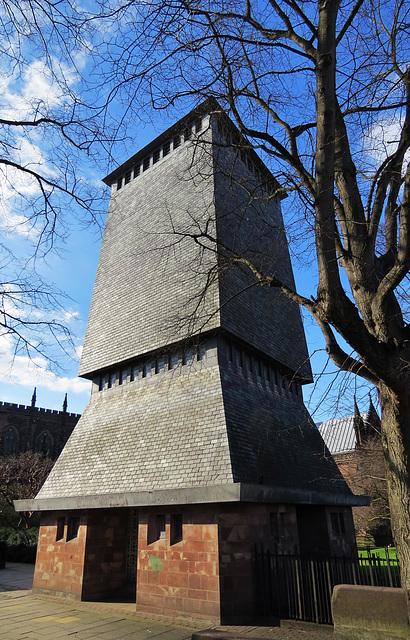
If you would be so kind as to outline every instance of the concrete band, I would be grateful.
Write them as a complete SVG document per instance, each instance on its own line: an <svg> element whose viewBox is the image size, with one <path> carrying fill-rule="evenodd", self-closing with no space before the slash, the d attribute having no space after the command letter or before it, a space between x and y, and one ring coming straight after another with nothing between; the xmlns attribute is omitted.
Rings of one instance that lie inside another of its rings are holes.
<svg viewBox="0 0 410 640"><path fill-rule="evenodd" d="M148 491L129 493L93 495L25 500L15 500L14 504L17 511L43 511L129 507L193 504L229 502L282 503L351 506L367 506L370 500L365 496L308 491L277 487L268 487L239 483L230 484L201 487L188 487L179 489Z"/></svg>

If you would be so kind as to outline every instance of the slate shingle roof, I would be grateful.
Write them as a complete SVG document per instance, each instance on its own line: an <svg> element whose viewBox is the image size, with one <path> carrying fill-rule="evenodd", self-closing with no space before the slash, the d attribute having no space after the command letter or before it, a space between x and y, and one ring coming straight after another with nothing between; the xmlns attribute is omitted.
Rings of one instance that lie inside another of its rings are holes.
<svg viewBox="0 0 410 640"><path fill-rule="evenodd" d="M355 449L357 442L356 433L354 427L354 423L355 415L333 419L323 422L318 425L318 429L329 450L332 455L339 453L351 451Z"/></svg>
<svg viewBox="0 0 410 640"><path fill-rule="evenodd" d="M292 490L352 496L335 463L328 453L316 428L310 421L301 397L274 384L267 385L259 376L239 370L222 358L223 346L219 345L219 363L215 354L206 361L95 394L37 498L41 499L168 490L189 487L209 487L231 483L258 484Z"/></svg>
<svg viewBox="0 0 410 640"><path fill-rule="evenodd" d="M198 371L171 371L165 374L94 394L77 427L40 492L38 498L132 492L213 484L222 484L233 481L218 368L214 366Z"/></svg>
<svg viewBox="0 0 410 640"><path fill-rule="evenodd" d="M300 393L285 391L280 384L227 361L225 339L235 338L253 353L257 350L267 361L305 381L311 377L300 311L270 288L255 287L251 276L240 266L225 263L183 234L205 228L232 250L240 250L273 275L279 276L292 287L293 279L278 200L261 187L257 171L249 167L233 149L217 156L213 142L219 131L212 118L205 127L202 147L190 141L117 189L113 186L80 370L83 375L90 377L199 332L208 343L208 357L190 367L186 366L95 393L38 497L43 499L158 491L195 487L208 487L240 483L276 487L294 491L333 493L337 502L342 495L353 498L315 427L311 425ZM247 203L250 186L258 197ZM214 277L205 289L210 269Z"/></svg>

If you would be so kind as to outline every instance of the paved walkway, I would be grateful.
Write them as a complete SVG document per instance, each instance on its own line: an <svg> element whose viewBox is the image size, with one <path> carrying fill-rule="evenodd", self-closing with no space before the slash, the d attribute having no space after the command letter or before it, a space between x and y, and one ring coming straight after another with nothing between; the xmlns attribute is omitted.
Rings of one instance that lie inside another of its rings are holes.
<svg viewBox="0 0 410 640"><path fill-rule="evenodd" d="M313 625L293 625L282 623L282 627L217 627L210 633L203 630L200 623L194 626L178 626L165 622L158 622L137 615L132 604L124 605L105 603L70 603L38 597L31 594L31 589L34 567L30 565L7 563L6 569L0 571L0 640L173 640L190 640L194 632L196 640L212 640L216 636L223 639L257 640L333 640L333 628Z"/></svg>

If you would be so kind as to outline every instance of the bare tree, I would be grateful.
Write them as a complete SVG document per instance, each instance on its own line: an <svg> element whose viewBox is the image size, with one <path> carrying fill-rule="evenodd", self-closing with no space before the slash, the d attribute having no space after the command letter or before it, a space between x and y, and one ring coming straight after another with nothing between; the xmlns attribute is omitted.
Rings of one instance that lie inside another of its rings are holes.
<svg viewBox="0 0 410 640"><path fill-rule="evenodd" d="M47 457L42 453L34 453L31 451L27 451L18 455L7 456L0 459L0 512L2 516L9 525L15 526L16 515L13 503L14 500L34 498L37 494L50 472L53 466L55 461ZM26 528L30 528L33 512L21 512L19 515L19 524Z"/></svg>
<svg viewBox="0 0 410 640"><path fill-rule="evenodd" d="M212 95L232 115L247 143L257 149L277 177L284 192L294 195L292 216L297 211L297 233L312 240L316 258L317 285L307 295L294 291L273 272L268 272L228 247L213 247L250 272L259 286L274 288L309 311L321 327L329 356L339 368L376 385L382 409L382 438L393 533L402 569L403 586L410 587L410 405L408 298L407 286L410 261L410 168L408 164L410 129L409 5L403 0L317 0L215 1L158 0L148 3L129 2L111 7L108 0L101 10L112 22L107 42L105 80L113 95L121 95L127 106L123 117L153 109L172 109L178 100L185 110L188 97L196 101ZM203 230L192 238L207 248L216 240ZM310 252L309 240L301 240L300 252Z"/></svg>
<svg viewBox="0 0 410 640"><path fill-rule="evenodd" d="M61 246L75 221L89 225L98 215L101 191L94 180L84 180L84 171L88 156L94 163L100 150L106 146L101 121L102 112L95 91L91 99L87 93L83 77L92 37L92 26L88 16L71 1L38 3L29 1L22 4L11 0L3 0L0 4L0 43L2 96L0 102L0 225L2 231L0 245L0 336L10 343L15 353L40 354L52 359L49 349L52 344L61 346L66 352L70 350L69 333L64 323L62 309L67 302L61 292L41 274L46 254Z"/></svg>

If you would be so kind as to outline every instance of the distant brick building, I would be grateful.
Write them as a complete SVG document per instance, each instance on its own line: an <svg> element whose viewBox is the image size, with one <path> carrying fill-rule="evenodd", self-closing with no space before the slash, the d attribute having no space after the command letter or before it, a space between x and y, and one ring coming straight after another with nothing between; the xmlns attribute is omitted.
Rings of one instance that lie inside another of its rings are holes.
<svg viewBox="0 0 410 640"><path fill-rule="evenodd" d="M353 510L356 533L357 537L363 538L369 542L373 539L377 546L386 546L392 542L385 470L385 464L382 447L380 418L370 399L368 412L360 413L356 403L354 414L350 416L324 421L318 425L319 432L338 466L342 474L352 491L371 496L370 507L358 507Z"/></svg>
<svg viewBox="0 0 410 640"><path fill-rule="evenodd" d="M276 180L216 104L205 102L104 179L112 190L79 374L93 381L91 400L54 469L35 500L18 503L18 507L43 511L33 591L82 599L98 599L123 588L127 581L133 585L137 611L160 615L198 617L216 621L248 618L254 613L251 556L256 542L281 552L297 549L302 553L350 550L355 541L350 507L362 501L349 490L303 405L301 386L312 381L300 310L273 288L255 286L251 273L228 258L231 252L246 257L294 287ZM203 249L213 237L219 245L219 253ZM332 527L333 513L342 525L337 533Z"/></svg>
<svg viewBox="0 0 410 640"><path fill-rule="evenodd" d="M58 457L80 418L80 414L71 413L67 412L67 397L64 401L62 411L58 411L35 407L36 393L34 389L31 405L27 406L4 402L0 402L0 456L17 455L26 451L41 452L54 460Z"/></svg>

